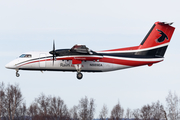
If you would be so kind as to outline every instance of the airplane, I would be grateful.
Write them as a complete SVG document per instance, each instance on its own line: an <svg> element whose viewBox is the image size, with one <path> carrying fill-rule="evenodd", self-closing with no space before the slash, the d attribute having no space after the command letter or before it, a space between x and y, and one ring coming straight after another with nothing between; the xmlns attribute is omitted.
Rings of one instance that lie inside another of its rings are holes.
<svg viewBox="0 0 180 120"><path fill-rule="evenodd" d="M16 77L20 77L19 70L25 70L48 71L77 71L77 79L81 80L83 76L82 72L104 72L117 70L134 67L146 65L151 66L155 63L160 62L164 60L164 55L168 46L174 31L176 27L170 26L174 23L160 22L155 22L154 24L143 40L139 46L128 47L124 48L113 49L109 50L95 51L90 50L86 45L75 45L70 49L55 49L55 43L53 40L53 49L49 52L28 52L21 55L16 59L5 65L6 68L11 69L16 69Z"/></svg>

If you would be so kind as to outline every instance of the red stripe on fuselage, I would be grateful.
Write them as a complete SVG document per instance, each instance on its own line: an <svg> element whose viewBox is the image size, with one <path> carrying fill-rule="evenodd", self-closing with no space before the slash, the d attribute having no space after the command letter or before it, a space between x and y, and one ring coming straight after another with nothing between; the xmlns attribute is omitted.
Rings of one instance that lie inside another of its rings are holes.
<svg viewBox="0 0 180 120"><path fill-rule="evenodd" d="M28 62L18 66L19 67L29 64L33 63L46 61L50 61L52 59L41 59L43 60L39 60Z"/></svg>
<svg viewBox="0 0 180 120"><path fill-rule="evenodd" d="M142 58L138 60L139 59L133 60L133 57L132 60L126 60L118 58L116 59L117 58L104 57L100 59L99 58L99 62L109 63L122 65L131 66L138 66L151 64L159 62L163 61L161 60L153 61L152 62L150 58L148 62L148 60L146 61L142 61ZM29 62L28 62L18 66L19 67L29 64L34 63L48 61L52 61L52 59L48 59L50 58L46 59L37 60ZM71 59L75 57L65 57L63 58L56 58L55 62L57 60L73 60ZM89 57L87 57L88 61L93 61L98 59L89 59ZM85 58L84 56L83 58ZM129 57L128 59L130 59Z"/></svg>

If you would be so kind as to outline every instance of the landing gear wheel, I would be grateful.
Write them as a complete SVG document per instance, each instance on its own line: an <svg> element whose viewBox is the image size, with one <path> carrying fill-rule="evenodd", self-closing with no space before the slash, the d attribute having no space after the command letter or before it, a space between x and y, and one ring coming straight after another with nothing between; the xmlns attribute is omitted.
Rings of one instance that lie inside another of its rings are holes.
<svg viewBox="0 0 180 120"><path fill-rule="evenodd" d="M19 77L21 75L18 73L16 73L16 77Z"/></svg>
<svg viewBox="0 0 180 120"><path fill-rule="evenodd" d="M83 75L81 72L78 72L77 75L77 79L80 79L78 80L82 79Z"/></svg>

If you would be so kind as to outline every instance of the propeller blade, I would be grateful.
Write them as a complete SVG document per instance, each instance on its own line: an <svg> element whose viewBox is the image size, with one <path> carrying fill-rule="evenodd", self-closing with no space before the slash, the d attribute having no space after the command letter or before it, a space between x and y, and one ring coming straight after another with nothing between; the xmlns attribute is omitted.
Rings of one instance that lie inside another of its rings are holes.
<svg viewBox="0 0 180 120"><path fill-rule="evenodd" d="M55 52L55 41L53 39L53 52Z"/></svg>
<svg viewBox="0 0 180 120"><path fill-rule="evenodd" d="M57 52L55 48L55 40L53 40L53 50L49 52L49 53L53 55L53 64L54 66L54 61L56 61Z"/></svg>

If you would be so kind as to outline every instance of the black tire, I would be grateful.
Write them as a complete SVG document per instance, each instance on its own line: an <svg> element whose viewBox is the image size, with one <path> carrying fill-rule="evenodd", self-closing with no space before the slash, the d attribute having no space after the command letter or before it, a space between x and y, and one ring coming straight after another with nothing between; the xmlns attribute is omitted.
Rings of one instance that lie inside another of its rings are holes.
<svg viewBox="0 0 180 120"><path fill-rule="evenodd" d="M21 75L18 73L16 73L16 77L19 77Z"/></svg>
<svg viewBox="0 0 180 120"><path fill-rule="evenodd" d="M77 79L80 79L78 80L82 79L83 75L82 73L78 72L77 75Z"/></svg>

